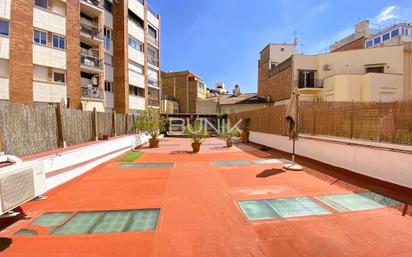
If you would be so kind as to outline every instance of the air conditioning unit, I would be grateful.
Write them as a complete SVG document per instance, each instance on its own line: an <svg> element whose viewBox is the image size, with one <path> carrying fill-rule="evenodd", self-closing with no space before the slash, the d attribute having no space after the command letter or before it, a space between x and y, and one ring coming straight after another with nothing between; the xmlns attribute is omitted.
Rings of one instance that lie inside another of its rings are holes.
<svg viewBox="0 0 412 257"><path fill-rule="evenodd" d="M332 69L332 65L328 64L327 64L323 66L323 70L327 71Z"/></svg>
<svg viewBox="0 0 412 257"><path fill-rule="evenodd" d="M42 162L22 162L24 163L8 166L0 169L0 215L10 211L26 202L27 202L45 193L46 191L46 177L44 163Z"/></svg>

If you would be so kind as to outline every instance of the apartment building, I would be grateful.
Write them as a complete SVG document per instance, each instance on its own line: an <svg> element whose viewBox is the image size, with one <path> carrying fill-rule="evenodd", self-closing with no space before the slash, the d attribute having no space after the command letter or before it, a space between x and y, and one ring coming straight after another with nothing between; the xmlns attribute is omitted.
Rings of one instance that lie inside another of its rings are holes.
<svg viewBox="0 0 412 257"><path fill-rule="evenodd" d="M45 104L65 102L68 107L87 110L114 111L122 113L135 112L149 107L159 108L160 99L159 74L159 63L160 49L159 45L160 25L159 15L152 10L146 1L140 0L119 1L81 0L0 0L0 99L27 104Z"/></svg>
<svg viewBox="0 0 412 257"><path fill-rule="evenodd" d="M296 53L296 43L297 45L296 38L294 44L276 44L272 43L267 45L260 53L260 58L258 62L258 92L259 96L266 98L270 98L273 93L267 85L269 78L269 70L270 70L281 63L292 55Z"/></svg>
<svg viewBox="0 0 412 257"><path fill-rule="evenodd" d="M203 80L200 77L189 71L180 71L176 72L161 72L162 82L162 97L164 98L171 97L177 101L179 106L179 112L184 113L196 113L196 109L197 103L199 99L205 99L207 96L207 87Z"/></svg>
<svg viewBox="0 0 412 257"><path fill-rule="evenodd" d="M151 9L147 1L142 0L114 1L104 0L104 9L105 23L104 27L105 41L105 49L104 60L105 66L105 106L107 111L115 110L117 112L136 112L147 107L156 109L160 109L160 16Z"/></svg>

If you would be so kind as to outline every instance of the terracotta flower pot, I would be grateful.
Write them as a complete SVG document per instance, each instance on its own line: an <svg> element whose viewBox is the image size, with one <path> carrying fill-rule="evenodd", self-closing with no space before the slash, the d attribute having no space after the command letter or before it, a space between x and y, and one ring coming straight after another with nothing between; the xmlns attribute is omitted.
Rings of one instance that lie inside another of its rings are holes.
<svg viewBox="0 0 412 257"><path fill-rule="evenodd" d="M194 153L197 153L201 150L200 149L201 144L199 143L192 143L192 148Z"/></svg>
<svg viewBox="0 0 412 257"><path fill-rule="evenodd" d="M241 141L242 143L246 143L249 142L248 137L249 137L249 133L248 132L244 132L244 130L241 134Z"/></svg>
<svg viewBox="0 0 412 257"><path fill-rule="evenodd" d="M152 148L158 148L159 146L159 139L151 139L153 138L149 139L149 147Z"/></svg>
<svg viewBox="0 0 412 257"><path fill-rule="evenodd" d="M110 137L106 134L102 134L101 136L100 134L100 140L108 140L109 138Z"/></svg>
<svg viewBox="0 0 412 257"><path fill-rule="evenodd" d="M227 148L228 147L232 147L233 146L233 142L231 141L226 141Z"/></svg>

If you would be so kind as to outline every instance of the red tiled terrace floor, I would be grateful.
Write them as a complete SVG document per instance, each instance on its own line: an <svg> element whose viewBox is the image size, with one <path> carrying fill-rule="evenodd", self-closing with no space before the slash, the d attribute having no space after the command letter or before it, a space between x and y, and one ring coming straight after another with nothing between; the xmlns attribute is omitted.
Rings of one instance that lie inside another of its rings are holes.
<svg viewBox="0 0 412 257"><path fill-rule="evenodd" d="M283 172L281 164L250 165L223 167L212 166L209 162L220 160L239 160L265 158L280 154L273 151L262 151L251 145L238 145L230 149L220 146L203 146L200 154L189 154L190 140L177 138L165 138L160 144L180 144L180 146L162 146L158 149L142 149L145 153L135 162L175 162L174 168L116 169L116 160L101 165L90 172L48 193L46 200L29 202L23 206L24 212L32 218L18 221L1 232L0 236L13 238L12 245L0 255L8 257L46 257L145 256L157 256L161 257L176 256L214 257L303 256L329 257L352 256L412 256L412 220L410 216L403 217L398 210L390 208L316 216L249 222L236 204L238 200L311 196L352 192L350 187L341 187L309 174L313 170L306 168L304 172ZM19 228L26 228L33 219L45 212L140 209L143 208L162 208L156 231L91 235L53 236L37 227L41 234L33 237L12 236ZM214 144L224 144L220 140L211 138L205 143ZM270 176L259 176L262 172L274 174Z"/></svg>

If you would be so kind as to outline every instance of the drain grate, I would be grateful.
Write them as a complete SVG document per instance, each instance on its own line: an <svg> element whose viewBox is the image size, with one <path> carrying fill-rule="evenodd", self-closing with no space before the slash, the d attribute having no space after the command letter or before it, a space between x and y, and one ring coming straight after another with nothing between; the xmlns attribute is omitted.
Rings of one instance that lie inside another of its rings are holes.
<svg viewBox="0 0 412 257"><path fill-rule="evenodd" d="M125 232L129 232L153 230L156 228L157 223L160 211L160 209L146 209L142 210L130 210L108 211L82 212L76 214L61 226L51 229L50 233L54 235L68 235L91 234Z"/></svg>
<svg viewBox="0 0 412 257"><path fill-rule="evenodd" d="M363 192L359 193L341 194L335 195L319 196L315 198L329 206L339 212L367 210L387 207L394 206L402 204L397 201L379 194L372 192Z"/></svg>
<svg viewBox="0 0 412 257"><path fill-rule="evenodd" d="M33 225L41 226L46 227L52 227L57 226L61 224L70 216L71 216L72 212L48 212L50 213L45 213L43 214L32 222L30 223Z"/></svg>
<svg viewBox="0 0 412 257"><path fill-rule="evenodd" d="M116 165L116 168L161 168L170 167L174 167L174 163L124 163Z"/></svg>
<svg viewBox="0 0 412 257"><path fill-rule="evenodd" d="M249 220L258 220L278 218L299 217L313 215L323 215L331 213L313 201L306 197L299 197L297 198L271 199L264 200L242 201L238 202L240 207Z"/></svg>
<svg viewBox="0 0 412 257"><path fill-rule="evenodd" d="M22 229L18 230L18 231L14 233L14 235L19 236L34 236L38 235L38 232L34 230L25 229Z"/></svg>

